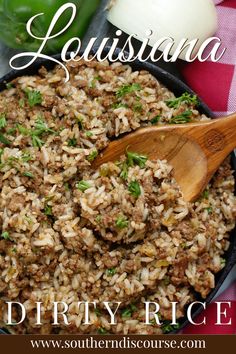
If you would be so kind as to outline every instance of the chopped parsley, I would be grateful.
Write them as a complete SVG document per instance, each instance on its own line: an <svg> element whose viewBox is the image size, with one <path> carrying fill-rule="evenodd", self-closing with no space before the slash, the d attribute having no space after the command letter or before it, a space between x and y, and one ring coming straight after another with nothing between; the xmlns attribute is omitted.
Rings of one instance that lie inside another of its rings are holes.
<svg viewBox="0 0 236 354"><path fill-rule="evenodd" d="M6 87L9 91L9 89L14 88L14 84L10 82L8 83L6 83Z"/></svg>
<svg viewBox="0 0 236 354"><path fill-rule="evenodd" d="M20 108L24 108L25 106L25 100L23 99L21 99L20 98L19 103Z"/></svg>
<svg viewBox="0 0 236 354"><path fill-rule="evenodd" d="M32 157L30 153L26 151L21 155L21 160L24 162L28 162L28 161L32 160Z"/></svg>
<svg viewBox="0 0 236 354"><path fill-rule="evenodd" d="M128 185L128 189L132 196L136 197L137 198L141 195L141 191L140 184L139 185L138 181L135 180L135 181L130 182L129 187Z"/></svg>
<svg viewBox="0 0 236 354"><path fill-rule="evenodd" d="M213 210L213 208L211 207L209 207L204 210L208 210L206 211L210 214L212 214Z"/></svg>
<svg viewBox="0 0 236 354"><path fill-rule="evenodd" d="M143 108L143 107L141 103L136 103L133 108L134 111L137 112L141 112Z"/></svg>
<svg viewBox="0 0 236 354"><path fill-rule="evenodd" d="M10 240L9 232L5 231L3 233L2 231L1 237L6 240Z"/></svg>
<svg viewBox="0 0 236 354"><path fill-rule="evenodd" d="M135 311L137 311L137 307L135 305L131 304L130 305L130 306L122 311L122 315L121 313L122 318L130 318L132 316Z"/></svg>
<svg viewBox="0 0 236 354"><path fill-rule="evenodd" d="M92 161L96 160L94 159L98 156L98 152L96 149L94 150L90 153L88 157L88 161L92 162Z"/></svg>
<svg viewBox="0 0 236 354"><path fill-rule="evenodd" d="M10 145L11 143L1 132L0 135L0 143L4 144L5 145Z"/></svg>
<svg viewBox="0 0 236 354"><path fill-rule="evenodd" d="M23 176L31 178L34 178L33 174L30 172L25 172L24 171Z"/></svg>
<svg viewBox="0 0 236 354"><path fill-rule="evenodd" d="M124 162L122 165L122 170L120 174L120 177L125 180L127 180L128 176L128 167L127 162Z"/></svg>
<svg viewBox="0 0 236 354"><path fill-rule="evenodd" d="M180 124L189 123L191 120L192 112L191 110L187 110L181 114L171 118L170 122L168 123L173 124Z"/></svg>
<svg viewBox="0 0 236 354"><path fill-rule="evenodd" d="M209 190L205 190L202 194L202 198L204 199L208 199L209 197Z"/></svg>
<svg viewBox="0 0 236 354"><path fill-rule="evenodd" d="M26 128L23 126L19 124L17 124L17 128L20 133L21 134L26 136L29 135L30 131Z"/></svg>
<svg viewBox="0 0 236 354"><path fill-rule="evenodd" d="M40 118L36 120L35 129L32 133L34 135L41 135L45 133L55 133L55 131L48 127L45 121L41 118Z"/></svg>
<svg viewBox="0 0 236 354"><path fill-rule="evenodd" d="M16 132L17 129L12 127L13 128L9 128L6 132L7 136L8 135L14 136Z"/></svg>
<svg viewBox="0 0 236 354"><path fill-rule="evenodd" d="M72 138L68 140L68 146L71 147L76 147L77 145L77 139L76 138Z"/></svg>
<svg viewBox="0 0 236 354"><path fill-rule="evenodd" d="M112 108L115 109L124 108L128 108L128 105L124 103L120 102L121 103L116 103L112 105Z"/></svg>
<svg viewBox="0 0 236 354"><path fill-rule="evenodd" d="M143 155L137 154L139 153L131 152L127 151L127 162L129 167L131 167L135 164L139 166L140 168L144 168L147 160L147 157Z"/></svg>
<svg viewBox="0 0 236 354"><path fill-rule="evenodd" d="M32 135L32 143L33 147L37 147L40 148L43 146L44 142L36 135Z"/></svg>
<svg viewBox="0 0 236 354"><path fill-rule="evenodd" d="M116 273L116 268L110 268L109 270L108 268L106 272L108 276L114 276Z"/></svg>
<svg viewBox="0 0 236 354"><path fill-rule="evenodd" d="M96 307L94 311L95 313L99 318L101 315L101 311L97 308Z"/></svg>
<svg viewBox="0 0 236 354"><path fill-rule="evenodd" d="M40 92L41 91L27 89L26 92L25 90L27 96L28 102L30 106L31 107L35 107L33 106L38 105L42 103L42 96Z"/></svg>
<svg viewBox="0 0 236 354"><path fill-rule="evenodd" d="M0 114L0 129L4 128L5 127L7 123L6 122L6 118L5 114Z"/></svg>
<svg viewBox="0 0 236 354"><path fill-rule="evenodd" d="M116 220L115 224L119 229L123 229L127 227L129 223L129 221L123 216L119 216Z"/></svg>
<svg viewBox="0 0 236 354"><path fill-rule="evenodd" d="M164 334L169 333L180 328L180 324L174 325L169 324L172 322L168 321L164 321L163 325L161 327L162 331Z"/></svg>
<svg viewBox="0 0 236 354"><path fill-rule="evenodd" d="M44 214L47 216L53 216L52 210L52 206L51 206L47 204L46 203L44 210Z"/></svg>
<svg viewBox="0 0 236 354"><path fill-rule="evenodd" d="M83 130L84 129L83 124L83 118L84 117L80 116L78 117L77 118L77 122L80 130Z"/></svg>
<svg viewBox="0 0 236 354"><path fill-rule="evenodd" d="M153 125L157 124L160 120L161 117L162 116L158 115L151 120L151 124Z"/></svg>
<svg viewBox="0 0 236 354"><path fill-rule="evenodd" d="M95 88L96 87L96 83L97 81L101 81L101 77L99 76L95 76L97 77L94 77L90 84L90 88Z"/></svg>
<svg viewBox="0 0 236 354"><path fill-rule="evenodd" d="M87 182L83 180L79 181L81 182L78 182L76 186L77 188L78 189L83 192L92 187L91 186L88 182Z"/></svg>
<svg viewBox="0 0 236 354"><path fill-rule="evenodd" d="M189 105L197 106L198 104L198 99L196 95L192 95L186 92L181 96L179 97L174 99L170 99L166 101L166 103L169 108L173 108L175 109L179 107L182 103L191 104Z"/></svg>
<svg viewBox="0 0 236 354"><path fill-rule="evenodd" d="M98 333L103 335L106 334L107 334L107 330L101 327L101 328L98 329Z"/></svg>
<svg viewBox="0 0 236 354"><path fill-rule="evenodd" d="M93 135L94 134L90 131L88 131L85 133L86 137L92 137Z"/></svg>
<svg viewBox="0 0 236 354"><path fill-rule="evenodd" d="M128 84L121 87L121 88L117 90L116 95L117 98L121 98L125 96L127 94L132 93L138 91L142 90L141 89L141 88L140 84L136 83L130 85Z"/></svg>
<svg viewBox="0 0 236 354"><path fill-rule="evenodd" d="M100 223L102 218L101 215L97 215L99 216L96 216L95 221L98 223Z"/></svg>

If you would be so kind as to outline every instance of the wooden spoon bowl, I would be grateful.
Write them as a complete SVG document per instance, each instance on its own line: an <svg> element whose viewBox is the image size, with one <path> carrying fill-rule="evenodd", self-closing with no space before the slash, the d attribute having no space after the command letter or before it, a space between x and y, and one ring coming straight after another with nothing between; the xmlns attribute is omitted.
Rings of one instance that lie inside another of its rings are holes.
<svg viewBox="0 0 236 354"><path fill-rule="evenodd" d="M116 161L128 150L146 155L150 160L165 159L174 169L174 176L182 191L184 197L186 201L194 201L203 191L211 178L220 165L229 154L236 146L236 113L230 116L205 122L201 122L177 125L166 125L142 128L110 143L108 147L103 152L94 162L93 167L97 169L100 165L109 161Z"/></svg>

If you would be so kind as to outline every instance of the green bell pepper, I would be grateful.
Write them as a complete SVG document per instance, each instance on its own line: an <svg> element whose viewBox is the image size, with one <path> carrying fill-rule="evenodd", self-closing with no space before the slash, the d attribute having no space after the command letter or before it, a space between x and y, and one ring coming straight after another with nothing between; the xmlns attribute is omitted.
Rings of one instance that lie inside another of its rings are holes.
<svg viewBox="0 0 236 354"><path fill-rule="evenodd" d="M58 53L69 39L76 37L82 38L86 31L90 21L101 1L102 0L70 0L66 1L62 0L0 0L0 39L7 45L12 48L30 51L37 51L43 41L32 38L26 31L26 24L30 18L39 13L44 13L44 15L38 16L33 22L31 30L36 37L45 37L50 24L57 10L64 4L69 2L74 3L77 7L77 15L70 27L59 36L49 40L45 46L43 52L49 54ZM59 19L53 30L52 34L57 33L65 27L71 18L72 13L71 9L67 9Z"/></svg>

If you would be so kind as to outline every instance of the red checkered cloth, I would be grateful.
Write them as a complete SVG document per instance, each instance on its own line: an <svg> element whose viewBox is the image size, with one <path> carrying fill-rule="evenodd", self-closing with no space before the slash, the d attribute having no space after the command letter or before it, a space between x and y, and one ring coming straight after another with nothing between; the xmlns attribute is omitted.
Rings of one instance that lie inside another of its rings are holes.
<svg viewBox="0 0 236 354"><path fill-rule="evenodd" d="M236 0L215 0L218 16L219 23L217 35L222 41L223 46L227 48L225 53L219 62L215 63L210 61L202 62L196 61L190 64L186 64L182 69L182 73L185 80L188 84L208 105L217 116L222 116L231 113L236 112ZM222 306L222 311L227 308L226 317L222 316L222 322L227 323L231 319L231 325L215 325L217 319L216 302L211 303L205 311L194 320L200 324L206 316L206 325L188 325L181 333L188 334L236 334L236 282L233 282L229 288L218 297L215 301L230 301L231 309L228 305Z"/></svg>
<svg viewBox="0 0 236 354"><path fill-rule="evenodd" d="M218 14L219 26L216 34L222 41L222 45L227 48L225 53L219 62L214 63L210 61L203 62L196 61L191 64L187 64L182 70L183 77L192 89L197 92L199 96L203 99L215 113L218 116L225 115L236 111L236 0L215 0Z"/></svg>

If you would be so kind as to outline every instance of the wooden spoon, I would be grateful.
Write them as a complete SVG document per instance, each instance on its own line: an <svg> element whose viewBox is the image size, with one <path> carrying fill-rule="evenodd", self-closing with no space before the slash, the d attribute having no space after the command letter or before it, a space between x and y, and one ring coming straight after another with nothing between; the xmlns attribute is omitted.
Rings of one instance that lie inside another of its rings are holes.
<svg viewBox="0 0 236 354"><path fill-rule="evenodd" d="M167 160L169 164L173 166L174 170L174 176L182 191L184 197L186 201L194 201L202 193L212 176L223 161L236 146L236 113L220 119L215 119L211 121L177 125L167 125L142 128L110 143L109 145L94 162L93 166L96 168L104 163L117 160L128 151L140 153L145 155L152 160L162 159Z"/></svg>

